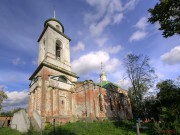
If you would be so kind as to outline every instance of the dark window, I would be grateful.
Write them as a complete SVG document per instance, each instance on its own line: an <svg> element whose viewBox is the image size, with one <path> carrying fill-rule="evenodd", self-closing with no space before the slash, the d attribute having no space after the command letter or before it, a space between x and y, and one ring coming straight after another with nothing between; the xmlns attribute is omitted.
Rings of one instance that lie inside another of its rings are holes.
<svg viewBox="0 0 180 135"><path fill-rule="evenodd" d="M103 95L99 95L99 103L100 111L103 111L103 104L102 99L103 101L102 96Z"/></svg>
<svg viewBox="0 0 180 135"><path fill-rule="evenodd" d="M58 80L62 82L65 82L66 84L67 80L65 77L61 76L60 76Z"/></svg>
<svg viewBox="0 0 180 135"><path fill-rule="evenodd" d="M122 108L123 110L124 108L125 96L122 94L121 93L119 97Z"/></svg>
<svg viewBox="0 0 180 135"><path fill-rule="evenodd" d="M113 110L113 104L111 96L110 98L110 106L112 112Z"/></svg>

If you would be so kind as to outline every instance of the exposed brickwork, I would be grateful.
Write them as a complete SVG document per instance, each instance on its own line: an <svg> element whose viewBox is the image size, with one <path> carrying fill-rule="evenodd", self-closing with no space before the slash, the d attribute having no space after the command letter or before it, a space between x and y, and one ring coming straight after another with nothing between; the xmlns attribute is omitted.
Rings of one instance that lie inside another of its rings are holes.
<svg viewBox="0 0 180 135"><path fill-rule="evenodd" d="M44 81L41 86L37 86L33 91L30 87L29 106L29 116L32 116L32 111L37 109L41 116L45 118L50 122L54 119L59 122L66 122L80 119L89 118L93 120L98 118L101 119L128 119L132 118L131 105L128 97L127 96L127 91L111 86L106 89L96 85L91 81L87 81L79 83L69 84L61 82L54 80L53 84L51 84L51 79L47 76L56 74L56 70L48 69L45 67L42 71L42 75L37 82L32 85L36 85L40 81ZM65 86L70 85L70 87Z"/></svg>

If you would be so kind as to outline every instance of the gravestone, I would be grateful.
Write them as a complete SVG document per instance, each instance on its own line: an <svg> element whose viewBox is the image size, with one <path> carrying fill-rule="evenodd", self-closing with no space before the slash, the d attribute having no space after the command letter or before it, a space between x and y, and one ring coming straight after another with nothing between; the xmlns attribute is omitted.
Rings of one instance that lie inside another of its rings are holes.
<svg viewBox="0 0 180 135"><path fill-rule="evenodd" d="M21 110L19 111L15 113L14 113L11 124L11 128L14 129L15 129L21 132L27 132L30 128L30 121L29 121L27 113L26 114L25 110Z"/></svg>

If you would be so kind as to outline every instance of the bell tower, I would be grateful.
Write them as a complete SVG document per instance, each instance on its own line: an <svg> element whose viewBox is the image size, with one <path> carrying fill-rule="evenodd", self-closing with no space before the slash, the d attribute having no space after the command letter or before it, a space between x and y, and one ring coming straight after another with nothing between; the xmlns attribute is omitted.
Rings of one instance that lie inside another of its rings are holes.
<svg viewBox="0 0 180 135"><path fill-rule="evenodd" d="M51 18L47 20L46 20L44 24L44 29L38 40L39 44L39 52L38 65L39 65L43 62L47 62L64 69L71 71L70 58L70 52L69 43L71 40L69 37L64 34L64 27L60 21L59 21L55 18Z"/></svg>
<svg viewBox="0 0 180 135"><path fill-rule="evenodd" d="M60 21L56 19L54 14L54 18L47 19L44 23L44 28L38 40L39 46L38 66L34 72L29 79L31 82L29 86L30 87L29 102L29 117L32 117L38 113L42 118L46 118L48 121L52 121L55 116L58 119L63 116L64 117L71 114L72 109L71 108L71 95L74 85L78 78L77 74L71 72L70 55L70 46L69 44L71 40L69 37L64 34L64 26Z"/></svg>

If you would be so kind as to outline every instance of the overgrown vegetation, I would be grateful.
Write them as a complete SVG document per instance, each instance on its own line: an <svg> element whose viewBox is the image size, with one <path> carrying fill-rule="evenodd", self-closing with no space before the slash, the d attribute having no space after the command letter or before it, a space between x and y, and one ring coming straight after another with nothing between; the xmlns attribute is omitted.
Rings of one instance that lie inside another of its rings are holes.
<svg viewBox="0 0 180 135"><path fill-rule="evenodd" d="M80 122L72 123L68 123L64 125L58 126L55 127L55 135L136 135L136 129L132 127L135 126L135 121L102 121L100 122L94 122L90 123ZM0 129L0 135L22 135L20 132L13 130L9 128L2 128L4 129ZM44 135L54 135L54 129L53 125L49 125L42 133ZM151 130L152 128L149 129L141 132L142 134L140 135L153 135L153 133ZM40 132L36 132L32 130L27 133L22 134L25 135L38 135L42 134Z"/></svg>
<svg viewBox="0 0 180 135"><path fill-rule="evenodd" d="M172 134L180 134L180 84L179 86L180 82L176 82L172 80L164 80L166 81L162 81L157 84L157 88L159 89L159 92L155 98L151 98L150 100L145 100L146 113L147 113L148 118L152 117L155 119L154 126L154 130L156 133Z"/></svg>

